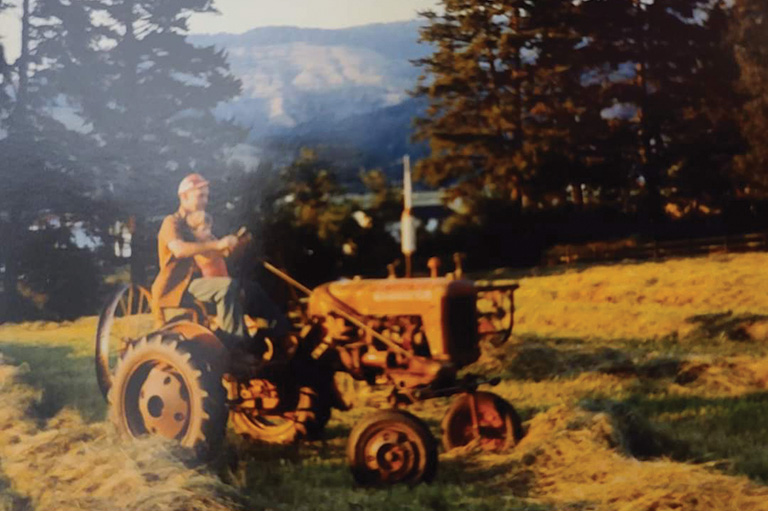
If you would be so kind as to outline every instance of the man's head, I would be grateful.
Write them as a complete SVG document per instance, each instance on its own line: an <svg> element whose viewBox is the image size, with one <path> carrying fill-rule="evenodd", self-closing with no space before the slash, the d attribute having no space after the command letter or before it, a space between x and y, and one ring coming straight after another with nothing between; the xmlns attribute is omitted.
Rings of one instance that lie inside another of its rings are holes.
<svg viewBox="0 0 768 511"><path fill-rule="evenodd" d="M212 216L205 212L200 210L189 213L186 217L187 224L195 235L195 237L201 240L205 240L211 237L212 233Z"/></svg>
<svg viewBox="0 0 768 511"><path fill-rule="evenodd" d="M200 211L204 211L207 205L209 192L208 181L204 179L201 175L194 173L186 176L180 183L178 189L178 194L181 208L187 212Z"/></svg>

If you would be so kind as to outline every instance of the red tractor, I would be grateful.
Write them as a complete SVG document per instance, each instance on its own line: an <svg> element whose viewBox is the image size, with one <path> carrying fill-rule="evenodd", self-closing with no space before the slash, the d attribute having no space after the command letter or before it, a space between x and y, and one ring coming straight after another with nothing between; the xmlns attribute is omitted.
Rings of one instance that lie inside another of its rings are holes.
<svg viewBox="0 0 768 511"><path fill-rule="evenodd" d="M173 439L204 454L216 449L224 436L228 417L236 432L257 442L284 443L319 437L334 408L347 411L352 404L340 381L352 379L389 388L389 408L366 417L352 429L348 443L347 456L354 478L362 484L414 483L433 479L437 465L437 442L423 421L403 409L412 403L436 397L456 395L442 422L442 443L445 451L475 442L485 449L500 450L515 445L522 435L521 421L511 404L494 394L476 389L486 382L473 375L458 376L458 370L479 359L479 337L488 334L505 341L512 327L514 283L480 283L451 277L341 280L309 289L266 262L264 266L304 295L294 310L295 334L287 357L273 357L274 349L267 349L264 360L250 371L233 370L232 355L210 328L211 317L201 305L162 313L165 321L155 329L146 289L124 285L113 297L100 316L96 342L96 369L100 387L110 405L110 417L119 431L130 438L152 433ZM118 346L115 368L110 369L110 344Z"/></svg>

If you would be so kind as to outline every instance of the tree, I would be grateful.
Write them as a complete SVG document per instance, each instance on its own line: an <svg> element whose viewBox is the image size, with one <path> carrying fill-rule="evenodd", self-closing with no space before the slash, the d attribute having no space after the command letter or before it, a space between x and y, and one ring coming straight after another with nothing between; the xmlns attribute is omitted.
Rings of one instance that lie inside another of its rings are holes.
<svg viewBox="0 0 768 511"><path fill-rule="evenodd" d="M747 182L760 188L763 193L768 189L768 91L765 86L768 81L768 32L765 27L768 22L768 3L764 0L738 0L734 3L731 30L731 37L739 67L739 90L747 97L739 119L748 147L744 155L737 158L736 164L739 172Z"/></svg>
<svg viewBox="0 0 768 511"><path fill-rule="evenodd" d="M152 248L146 219L171 212L176 206L175 189L182 177L189 172L201 172L214 179L217 172L227 173L227 150L244 140L246 132L231 122L220 121L213 114L214 107L240 93L240 82L230 74L225 54L213 47L196 47L186 40L188 18L192 13L213 11L212 0L89 0L82 2L55 0L38 0L36 12L43 22L46 38L39 48L40 54L51 64L41 73L49 83L62 88L68 106L74 110L99 146L93 155L99 164L95 179L100 195L118 206L123 222L130 217L135 242L146 240L145 246L133 246L131 267L134 281L145 282L148 278L142 270ZM85 73L90 80L77 79Z"/></svg>
<svg viewBox="0 0 768 511"><path fill-rule="evenodd" d="M444 1L445 14L422 13L428 24L422 31L422 40L436 46L432 56L418 62L426 72L415 94L429 97L427 117L417 121L418 136L430 141L432 154L418 165L419 176L433 185L449 186L475 213L483 208L478 202L496 199L515 202L525 195L534 204L552 196L562 205L569 186L574 204L582 204L581 187L591 187L605 201L629 196L632 189L640 189L649 218L659 218L666 195L682 194L713 201L714 193L728 188L729 161L740 149L739 137L729 113L738 107L738 98L730 93L736 70L724 39L724 11L720 5L706 6L693 0L649 1L638 0L532 1L500 0Z"/></svg>
<svg viewBox="0 0 768 511"><path fill-rule="evenodd" d="M281 168L263 165L251 176L247 176L247 184L243 188L252 192L245 202L247 209L245 216L251 220L249 227L252 232L257 233L258 253L288 269L298 278L310 284L316 284L337 276L342 261L343 229L344 224L351 221L352 204L343 198L344 189L338 184L335 170L328 162L319 160L313 150L303 149L294 162Z"/></svg>
<svg viewBox="0 0 768 511"><path fill-rule="evenodd" d="M83 174L82 155L87 152L88 144L81 133L69 129L50 113L56 98L34 72L42 65L41 57L36 51L36 28L32 22L32 7L29 0L23 0L22 5L21 55L12 65L4 61L3 78L3 104L7 113L0 120L5 135L0 141L0 152L3 156L0 169L3 185L0 189L0 236L4 241L0 250L0 263L3 268L3 302L0 308L7 318L18 319L24 308L18 287L21 278L35 281L34 268L25 263L25 248L36 236L29 229L43 218L63 228L86 215L90 203L88 199L88 179ZM53 251L63 248L60 242L47 238L50 245L46 248ZM71 254L77 249L70 246Z"/></svg>
<svg viewBox="0 0 768 511"><path fill-rule="evenodd" d="M430 101L426 116L416 120L417 138L430 141L431 154L416 165L416 177L434 185L450 184L454 197L459 196L470 202L486 196L519 200L523 183L531 174L529 151L525 138L525 91L530 83L530 66L524 55L529 36L524 1L458 0L444 0L444 14L427 11L421 14L429 22L421 31L421 41L435 45L435 53L415 63L424 68L425 75L415 91L416 95L427 96Z"/></svg>

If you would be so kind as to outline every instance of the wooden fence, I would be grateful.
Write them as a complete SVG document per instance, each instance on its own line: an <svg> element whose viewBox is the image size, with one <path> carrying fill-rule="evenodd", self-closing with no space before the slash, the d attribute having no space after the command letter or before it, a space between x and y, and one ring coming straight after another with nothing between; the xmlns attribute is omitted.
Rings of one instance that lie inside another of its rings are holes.
<svg viewBox="0 0 768 511"><path fill-rule="evenodd" d="M645 260L723 253L761 251L768 251L768 233L751 233L749 234L667 241L658 241L636 244L628 241L618 242L593 243L584 245L568 245L555 247L545 253L543 263L550 266L580 262L616 261L627 259Z"/></svg>

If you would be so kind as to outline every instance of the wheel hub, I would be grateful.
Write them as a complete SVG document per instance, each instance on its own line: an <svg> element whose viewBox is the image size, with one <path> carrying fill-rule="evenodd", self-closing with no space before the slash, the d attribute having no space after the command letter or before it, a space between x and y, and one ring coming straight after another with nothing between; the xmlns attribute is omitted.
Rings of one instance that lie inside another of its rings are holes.
<svg viewBox="0 0 768 511"><path fill-rule="evenodd" d="M417 457L413 444L406 435L400 432L386 429L375 434L369 441L365 447L365 461L368 468L379 472L384 480L395 478L408 473L412 470Z"/></svg>
<svg viewBox="0 0 768 511"><path fill-rule="evenodd" d="M169 438L181 438L188 423L190 412L189 393L181 378L173 368L165 365L158 365L151 369L141 387L138 405L145 427L150 434L157 434Z"/></svg>

